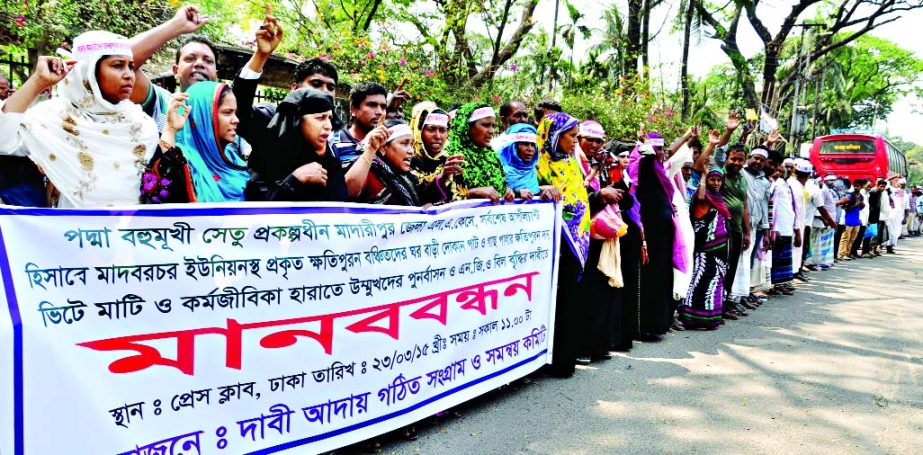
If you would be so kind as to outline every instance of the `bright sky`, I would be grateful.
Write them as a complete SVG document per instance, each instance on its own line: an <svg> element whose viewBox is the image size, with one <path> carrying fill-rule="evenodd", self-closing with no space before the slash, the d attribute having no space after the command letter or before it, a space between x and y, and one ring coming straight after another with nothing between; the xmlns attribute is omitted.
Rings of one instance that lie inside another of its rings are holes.
<svg viewBox="0 0 923 455"><path fill-rule="evenodd" d="M673 18L679 5L679 0L668 0L656 10L651 22L652 33L663 25L663 30L650 47L652 67L661 66L662 75L657 75L678 88L679 66L681 60L682 42L682 32L670 33ZM923 113L912 113L914 105L923 112L923 100L903 99L896 105L893 113L885 120L880 121L876 126L904 139L923 145ZM876 29L872 34L892 41L904 48L915 52L918 57L923 57L923 10L905 12L902 19ZM717 41L704 37L701 45L690 48L690 72L698 77L706 74L712 66L729 62ZM597 29L602 27L601 13L615 2L624 16L627 11L626 0L573 0L573 4L577 5L585 14L584 25ZM793 0L763 0L758 11L771 33L775 33L792 4ZM762 50L762 43L747 21L742 19L738 42L745 56L752 57ZM553 21L555 0L541 0L534 16L539 23L550 31ZM568 21L566 9L562 1L559 16L559 23ZM588 42L577 41L577 56L593 41L592 37ZM804 13L801 18L812 18L813 14Z"/></svg>

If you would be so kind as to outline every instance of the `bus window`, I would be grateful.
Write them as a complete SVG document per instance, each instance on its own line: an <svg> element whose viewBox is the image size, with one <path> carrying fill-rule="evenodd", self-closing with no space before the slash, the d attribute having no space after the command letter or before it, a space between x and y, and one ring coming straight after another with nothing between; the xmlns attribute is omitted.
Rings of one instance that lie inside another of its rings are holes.
<svg viewBox="0 0 923 455"><path fill-rule="evenodd" d="M889 171L898 174L905 175L906 171L906 159L903 153L898 149L889 143L886 143L886 147L888 152Z"/></svg>
<svg viewBox="0 0 923 455"><path fill-rule="evenodd" d="M831 140L822 142L820 148L820 154L875 154L875 144L874 140L868 139L844 139L842 140Z"/></svg>

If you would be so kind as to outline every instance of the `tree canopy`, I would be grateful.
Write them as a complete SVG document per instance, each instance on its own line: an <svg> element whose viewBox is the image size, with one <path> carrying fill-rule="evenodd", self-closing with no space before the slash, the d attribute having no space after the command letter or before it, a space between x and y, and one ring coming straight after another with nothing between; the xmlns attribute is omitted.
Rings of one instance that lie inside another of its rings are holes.
<svg viewBox="0 0 923 455"><path fill-rule="evenodd" d="M538 27L534 19L540 0L194 0L212 19L204 31L218 42L247 48L267 6L286 28L282 55L295 61L318 57L336 64L346 85L372 79L392 88L402 84L417 100L430 99L447 106L460 99L499 102L512 97L532 101L548 96L556 97L578 116L598 118L612 134L630 138L640 123L668 132L691 120L715 124L731 110L760 107L781 120L791 116L795 105L801 106L817 135L829 129L869 124L888 115L902 96L922 95L919 81L923 67L920 58L895 44L868 34L880 26L900 19L903 12L923 7L923 0L792 0L781 23L771 27L765 16L771 5L755 0L714 3L701 0L682 0L673 14L672 31L683 34L683 59L678 84L666 83L651 70L648 48L663 27L651 23L652 13L665 10L668 4L659 0L630 0L623 6L613 1L600 17L588 17L581 1L557 0L547 2L559 8L553 27ZM0 44L29 50L32 57L50 51L88 29L108 29L130 36L171 17L180 0L25 0L0 4ZM687 73L687 61L694 56L697 41L718 39L730 63L716 65L709 74L696 80ZM745 24L757 32L763 51L749 59L742 55L738 45L739 28ZM586 52L577 53L577 42L593 37Z"/></svg>

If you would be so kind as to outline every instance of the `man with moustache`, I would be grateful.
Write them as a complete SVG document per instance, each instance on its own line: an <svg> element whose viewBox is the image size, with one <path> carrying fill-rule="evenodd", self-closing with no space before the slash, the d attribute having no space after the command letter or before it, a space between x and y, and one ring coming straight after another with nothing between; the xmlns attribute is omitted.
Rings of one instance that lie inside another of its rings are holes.
<svg viewBox="0 0 923 455"><path fill-rule="evenodd" d="M742 144L735 144L728 149L725 165L725 180L721 190L724 196L731 217L728 221L728 236L729 252L725 282L733 283L738 272L738 265L742 252L749 249L751 241L751 221L748 203L748 190L747 181L741 173L746 157L746 153ZM747 315L746 311L740 307L740 300L734 300L730 288L726 304L730 311L736 311L743 315ZM744 307L755 308L747 302L744 302Z"/></svg>
<svg viewBox="0 0 923 455"><path fill-rule="evenodd" d="M151 29L132 37L130 41L135 61L135 83L130 100L141 105L144 112L153 118L158 125L158 129L162 129L166 120L166 108L173 96L169 91L152 83L142 69L143 65L157 51L170 41L183 35L197 32L202 27L209 22L209 16L202 13L198 7L188 5L179 8L173 18ZM177 80L180 92L185 92L195 81L217 81L217 54L215 44L203 35L189 35L181 39L175 54L175 60L172 71Z"/></svg>
<svg viewBox="0 0 923 455"><path fill-rule="evenodd" d="M503 132L491 140L491 148L498 152L508 143L506 136L507 132L512 125L523 123L528 123L529 119L528 109L523 102L516 100L510 100L501 105L499 112L500 124Z"/></svg>
<svg viewBox="0 0 923 455"><path fill-rule="evenodd" d="M809 162L801 158L794 159L794 167L788 171L790 175L787 182L791 189L794 197L795 207L795 226L799 233L801 242L795 242L793 253L793 267L794 277L804 282L808 281L807 277L802 273L804 255L803 250L806 246L807 238L805 234L807 205L807 198L805 184L810 176L812 170L805 172L811 166Z"/></svg>
<svg viewBox="0 0 923 455"><path fill-rule="evenodd" d="M794 289L791 283L793 279L793 246L801 246L801 231L796 225L795 196L788 182L790 172L783 163L783 158L780 152L772 151L767 161L770 169L774 171L778 176L772 183L770 201L772 208L771 216L772 256L771 278L772 288L769 292L770 295L794 295Z"/></svg>
<svg viewBox="0 0 923 455"><path fill-rule="evenodd" d="M769 210L768 206L771 184L763 171L770 149L764 145L759 145L750 151L747 163L741 174L746 182L750 230L749 234L752 241L748 248L742 252L737 268L737 273L731 289L731 297L736 301L741 301L745 307L751 307L760 304L757 298L751 298L751 286L756 284L753 279L751 265L757 261L757 248L766 251L770 249L769 222Z"/></svg>

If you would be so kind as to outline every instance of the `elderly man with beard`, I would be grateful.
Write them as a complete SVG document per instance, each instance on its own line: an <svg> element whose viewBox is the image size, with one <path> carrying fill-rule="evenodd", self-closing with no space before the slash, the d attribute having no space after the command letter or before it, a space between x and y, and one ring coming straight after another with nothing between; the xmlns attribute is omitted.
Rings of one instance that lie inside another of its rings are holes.
<svg viewBox="0 0 923 455"><path fill-rule="evenodd" d="M814 271L827 268L833 261L834 256L833 245L833 238L837 224L833 217L835 213L836 196L832 192L827 183L835 181L835 176L829 175L817 183L811 181L809 189L810 197L809 204L811 208L807 220L811 228L805 239L810 245L809 252L805 259L806 269Z"/></svg>
<svg viewBox="0 0 923 455"><path fill-rule="evenodd" d="M891 209L887 220L889 234L889 238L886 244L886 249L888 253L894 253L894 249L897 245L903 229L904 221L905 209L907 202L906 194L901 186L901 181L903 181L903 185L906 186L906 180L895 174L888 179L890 185L889 190L891 201L890 205Z"/></svg>
<svg viewBox="0 0 923 455"><path fill-rule="evenodd" d="M746 167L740 173L746 182L747 194L747 206L749 214L749 236L753 240L749 246L741 255L737 268L737 273L731 289L731 298L749 308L759 305L759 301L756 297L751 295L751 287L757 283L751 266L758 261L757 247L764 253L770 249L769 222L769 211L768 204L771 184L763 171L769 152L769 148L763 144L752 149L749 155Z"/></svg>
<svg viewBox="0 0 923 455"><path fill-rule="evenodd" d="M793 276L793 246L801 246L801 230L796 226L795 195L788 183L789 171L784 165L782 155L774 150L770 153L768 161L769 167L777 176L772 183L771 189L770 204L772 208L771 215L772 257L771 278L772 288L769 295L793 295L794 289L791 283Z"/></svg>
<svg viewBox="0 0 923 455"><path fill-rule="evenodd" d="M807 194L805 186L813 170L809 161L799 158L794 160L794 166L788 179L788 183L794 196L796 220L795 228L799 230L800 242L795 242L793 253L793 267L794 277L804 282L808 281L802 270L804 263L804 254L803 250L807 247L806 243L808 239L806 235Z"/></svg>

